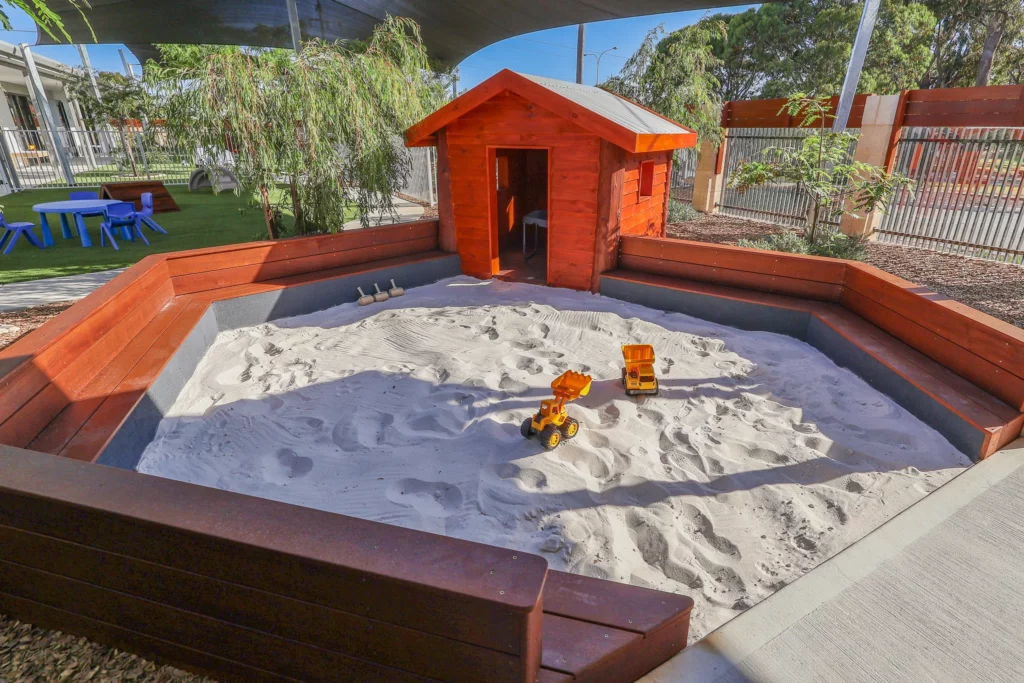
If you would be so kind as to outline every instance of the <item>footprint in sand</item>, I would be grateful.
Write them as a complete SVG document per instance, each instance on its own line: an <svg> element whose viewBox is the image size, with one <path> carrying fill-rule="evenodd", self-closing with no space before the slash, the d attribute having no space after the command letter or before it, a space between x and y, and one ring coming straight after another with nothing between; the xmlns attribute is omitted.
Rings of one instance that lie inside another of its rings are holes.
<svg viewBox="0 0 1024 683"><path fill-rule="evenodd" d="M539 470L531 468L523 468L513 463L503 463L495 467L495 472L500 479L505 480L513 480L519 482L524 489L533 491L546 488L548 482L545 474Z"/></svg>
<svg viewBox="0 0 1024 683"><path fill-rule="evenodd" d="M385 429L393 423L394 417L390 414L386 414L371 410L357 410L337 423L332 430L332 440L342 451L351 452L377 447L383 440Z"/></svg>
<svg viewBox="0 0 1024 683"><path fill-rule="evenodd" d="M520 370L525 371L532 375L540 374L543 370L543 367L536 359L524 356L520 356L517 360L516 364L516 368Z"/></svg>
<svg viewBox="0 0 1024 683"><path fill-rule="evenodd" d="M499 382L498 387L500 390L518 394L526 391L529 387L528 385L512 378L507 373L503 373Z"/></svg>
<svg viewBox="0 0 1024 683"><path fill-rule="evenodd" d="M423 516L436 517L444 517L448 516L458 509L463 504L463 494L459 488L446 482L429 482L411 478L407 478L395 482L389 485L385 493L386 497L395 504L414 509Z"/></svg>
<svg viewBox="0 0 1024 683"><path fill-rule="evenodd" d="M681 518L690 524L686 524L693 532L691 537L699 543L702 539L713 549L723 554L741 557L738 547L727 538L716 533L712 521L700 509L690 503L680 503Z"/></svg>
<svg viewBox="0 0 1024 683"><path fill-rule="evenodd" d="M559 459L566 463L570 464L581 473L599 479L604 479L608 477L611 471L607 463L596 453L589 451L565 447L555 451Z"/></svg>
<svg viewBox="0 0 1024 683"><path fill-rule="evenodd" d="M311 458L300 456L294 451L290 449L281 449L276 452L276 457L284 472L289 479L295 479L304 477L312 471L313 467L313 461Z"/></svg>

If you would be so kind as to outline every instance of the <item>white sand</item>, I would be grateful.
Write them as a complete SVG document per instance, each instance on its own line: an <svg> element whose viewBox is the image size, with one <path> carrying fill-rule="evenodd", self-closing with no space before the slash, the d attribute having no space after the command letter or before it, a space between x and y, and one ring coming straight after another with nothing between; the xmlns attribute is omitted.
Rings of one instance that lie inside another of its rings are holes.
<svg viewBox="0 0 1024 683"><path fill-rule="evenodd" d="M220 334L142 458L138 471L331 511L542 554L554 568L687 594L696 600L691 634L697 639L845 547L961 471L970 460L898 405L806 344L777 334L745 332L589 294L534 286L458 278L408 291L406 296L367 308L345 305L319 313ZM578 437L550 453L520 436L519 425L549 393L549 383L566 368L587 372L595 377L591 394L568 407L582 423ZM653 343L662 395L635 399L624 396L620 382L621 343Z"/></svg>

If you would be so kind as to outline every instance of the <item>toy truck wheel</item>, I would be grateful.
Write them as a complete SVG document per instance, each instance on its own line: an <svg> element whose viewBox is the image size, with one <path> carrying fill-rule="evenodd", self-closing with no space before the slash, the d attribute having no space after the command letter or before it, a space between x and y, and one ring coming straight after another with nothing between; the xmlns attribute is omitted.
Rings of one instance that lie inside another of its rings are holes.
<svg viewBox="0 0 1024 683"><path fill-rule="evenodd" d="M553 425L549 425L543 429L540 435L540 440L543 447L547 450L552 450L558 446L561 441L561 433L558 428Z"/></svg>
<svg viewBox="0 0 1024 683"><path fill-rule="evenodd" d="M579 422L572 418L568 418L562 427L565 439L572 439L578 433L579 427Z"/></svg>
<svg viewBox="0 0 1024 683"><path fill-rule="evenodd" d="M521 424L521 433L524 438L530 439L535 433L532 426L532 418L528 418Z"/></svg>
<svg viewBox="0 0 1024 683"><path fill-rule="evenodd" d="M627 373L626 368L622 368L621 377L621 382L624 389L626 387L627 379Z"/></svg>

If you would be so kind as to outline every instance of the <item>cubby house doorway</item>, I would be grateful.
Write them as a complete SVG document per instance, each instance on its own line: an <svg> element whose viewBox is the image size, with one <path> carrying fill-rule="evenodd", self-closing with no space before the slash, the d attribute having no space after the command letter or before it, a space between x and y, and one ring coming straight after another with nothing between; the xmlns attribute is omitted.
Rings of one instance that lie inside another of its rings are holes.
<svg viewBox="0 0 1024 683"><path fill-rule="evenodd" d="M498 262L497 278L505 280L541 284L547 284L549 194L549 150L532 148L495 148L494 153L494 215L492 219L492 230L497 248Z"/></svg>

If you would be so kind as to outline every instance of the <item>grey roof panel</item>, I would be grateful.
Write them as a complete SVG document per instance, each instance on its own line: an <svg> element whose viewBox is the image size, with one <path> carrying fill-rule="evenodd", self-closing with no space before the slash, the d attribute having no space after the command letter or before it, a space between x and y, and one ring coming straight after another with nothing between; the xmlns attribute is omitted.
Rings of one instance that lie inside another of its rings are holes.
<svg viewBox="0 0 1024 683"><path fill-rule="evenodd" d="M518 74L597 114L638 134L661 134L668 135L689 133L691 131L612 93L597 87L578 84L560 80L525 74Z"/></svg>

